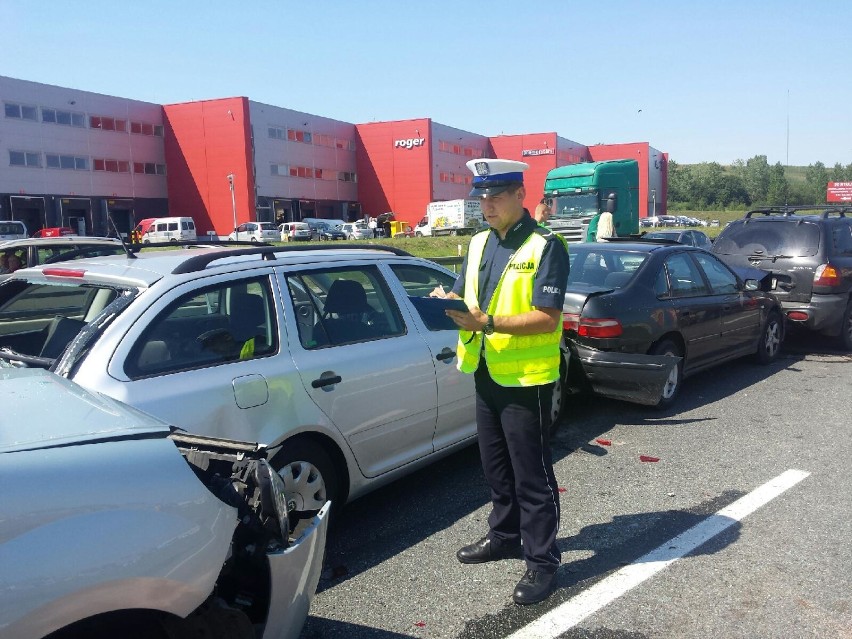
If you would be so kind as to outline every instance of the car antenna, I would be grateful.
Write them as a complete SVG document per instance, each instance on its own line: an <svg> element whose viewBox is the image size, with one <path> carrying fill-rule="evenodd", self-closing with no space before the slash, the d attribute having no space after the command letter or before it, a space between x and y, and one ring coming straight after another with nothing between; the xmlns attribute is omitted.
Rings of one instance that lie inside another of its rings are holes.
<svg viewBox="0 0 852 639"><path fill-rule="evenodd" d="M121 243L124 250L128 258L132 259L136 259L137 257L132 251L125 243L122 235L117 228L111 213L108 212L107 216L112 227L117 237Z"/></svg>

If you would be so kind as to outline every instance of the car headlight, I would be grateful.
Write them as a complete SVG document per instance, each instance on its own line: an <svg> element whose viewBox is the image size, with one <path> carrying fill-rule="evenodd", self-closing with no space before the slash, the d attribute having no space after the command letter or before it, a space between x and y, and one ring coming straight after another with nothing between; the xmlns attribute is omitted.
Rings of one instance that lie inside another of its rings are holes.
<svg viewBox="0 0 852 639"><path fill-rule="evenodd" d="M274 515L279 527L282 542L286 545L289 537L289 517L287 504L285 496L285 485L282 479L266 460L259 460L255 468L255 478L261 493L261 502L264 513L269 516Z"/></svg>

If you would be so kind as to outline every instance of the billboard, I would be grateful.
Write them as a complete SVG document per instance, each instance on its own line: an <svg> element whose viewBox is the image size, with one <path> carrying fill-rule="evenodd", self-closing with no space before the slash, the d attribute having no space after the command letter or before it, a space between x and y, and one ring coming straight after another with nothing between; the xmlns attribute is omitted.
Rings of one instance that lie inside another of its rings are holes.
<svg viewBox="0 0 852 639"><path fill-rule="evenodd" d="M845 182L829 182L827 188L827 202L848 202L852 203L852 181L847 181Z"/></svg>

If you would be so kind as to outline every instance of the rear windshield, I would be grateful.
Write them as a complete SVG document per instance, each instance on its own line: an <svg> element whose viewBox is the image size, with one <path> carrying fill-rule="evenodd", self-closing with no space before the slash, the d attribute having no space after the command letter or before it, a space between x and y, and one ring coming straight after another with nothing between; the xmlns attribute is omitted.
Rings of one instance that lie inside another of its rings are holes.
<svg viewBox="0 0 852 639"><path fill-rule="evenodd" d="M626 285L648 257L648 253L626 250L600 250L594 243L587 248L583 248L572 245L569 257L570 261L570 269L568 284L584 284L612 288L620 288Z"/></svg>
<svg viewBox="0 0 852 639"><path fill-rule="evenodd" d="M10 222L0 222L0 234L6 235L11 234L24 234L24 229L21 223L14 222Z"/></svg>
<svg viewBox="0 0 852 639"><path fill-rule="evenodd" d="M269 222L259 223L259 228L262 230L270 230L274 231L277 230L275 225Z"/></svg>
<svg viewBox="0 0 852 639"><path fill-rule="evenodd" d="M775 256L784 255L796 257L813 256L818 252L820 236L819 226L811 222L791 219L774 222L755 222L745 223L741 220L733 222L721 233L714 243L713 253L725 255L758 255Z"/></svg>

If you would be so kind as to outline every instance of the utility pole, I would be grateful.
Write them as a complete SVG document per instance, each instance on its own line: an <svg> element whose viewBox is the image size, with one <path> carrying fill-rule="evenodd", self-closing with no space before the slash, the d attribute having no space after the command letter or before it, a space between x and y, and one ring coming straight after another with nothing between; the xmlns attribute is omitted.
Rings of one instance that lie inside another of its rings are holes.
<svg viewBox="0 0 852 639"><path fill-rule="evenodd" d="M235 199L234 174L230 172L227 177L231 194L232 203L233 219L233 226L235 233L237 228L237 213ZM235 237L238 242L239 239L238 232Z"/></svg>

